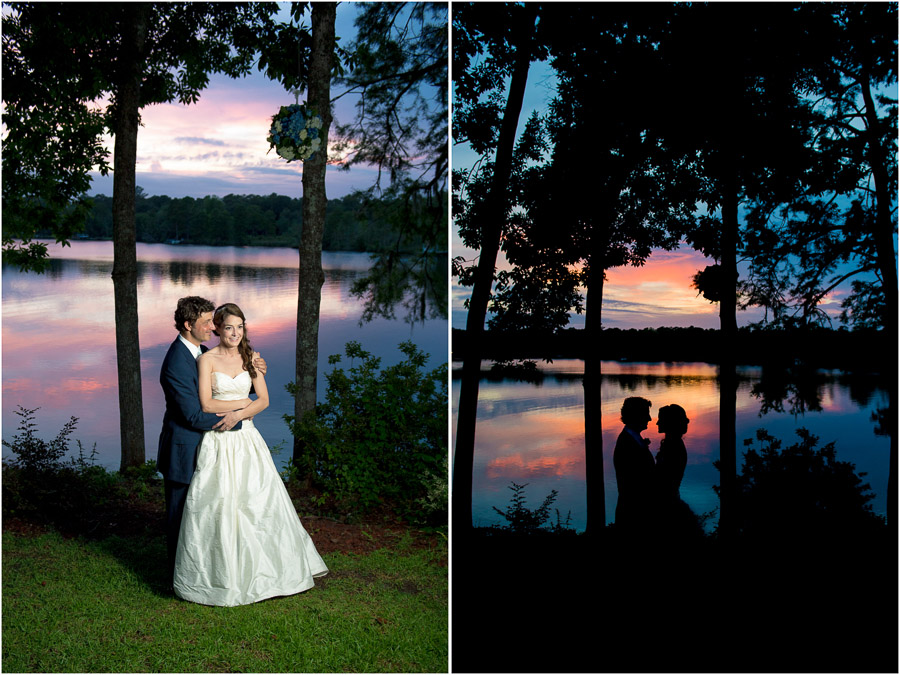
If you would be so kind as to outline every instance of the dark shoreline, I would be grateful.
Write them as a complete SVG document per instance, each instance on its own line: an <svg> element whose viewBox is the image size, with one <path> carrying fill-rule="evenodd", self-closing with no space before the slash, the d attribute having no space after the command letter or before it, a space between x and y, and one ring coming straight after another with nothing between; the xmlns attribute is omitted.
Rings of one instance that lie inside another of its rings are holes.
<svg viewBox="0 0 900 675"><path fill-rule="evenodd" d="M599 357L603 360L662 362L701 362L719 364L725 348L736 360L737 365L775 366L785 368L797 366L845 370L870 374L879 374L879 358L898 345L889 345L884 331L855 331L824 329L786 330L765 330L739 329L735 341L727 346L720 343L719 329L677 328L649 329L604 328L596 346ZM586 332L581 329L568 328L551 335L528 332L508 333L485 330L482 347L482 358L495 361L558 359L584 359L590 347ZM465 330L454 328L452 332L452 359L459 362L464 358L468 343Z"/></svg>

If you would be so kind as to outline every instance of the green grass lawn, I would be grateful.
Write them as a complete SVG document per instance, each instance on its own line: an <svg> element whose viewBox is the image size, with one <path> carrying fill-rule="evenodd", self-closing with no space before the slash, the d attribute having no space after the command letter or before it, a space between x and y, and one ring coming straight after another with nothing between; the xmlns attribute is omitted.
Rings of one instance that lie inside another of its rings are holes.
<svg viewBox="0 0 900 675"><path fill-rule="evenodd" d="M4 532L2 556L2 655L5 672L448 672L448 581L445 546L424 550L407 542L364 555L333 553L323 556L331 572L306 593L233 608L207 607L183 601L167 590L162 568L166 557L162 538L113 536L97 541L69 537L52 532L33 537Z"/></svg>

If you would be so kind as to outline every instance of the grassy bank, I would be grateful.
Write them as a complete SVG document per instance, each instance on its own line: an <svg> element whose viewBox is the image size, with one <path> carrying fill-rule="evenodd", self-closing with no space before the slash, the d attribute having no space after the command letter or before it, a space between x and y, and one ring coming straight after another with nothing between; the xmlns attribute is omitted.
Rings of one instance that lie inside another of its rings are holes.
<svg viewBox="0 0 900 675"><path fill-rule="evenodd" d="M331 572L306 593L235 608L206 607L179 600L166 587L163 572L165 554L163 538L113 536L100 540L66 538L53 530L36 536L9 532L3 534L3 668L5 672L436 672L447 671L448 584L445 549L418 547L411 537L364 555L333 552L323 556Z"/></svg>
<svg viewBox="0 0 900 675"><path fill-rule="evenodd" d="M65 464L52 452L59 442L45 443L31 435L16 439L17 454L29 461L3 463L2 624L2 659L4 672L446 672L448 665L448 578L446 533L421 531L386 513L358 516L351 523L317 511L315 493L295 480L287 484L292 502L331 572L306 593L234 608L206 607L181 600L173 594L167 578L163 488L153 463L121 473L107 471L81 459Z"/></svg>

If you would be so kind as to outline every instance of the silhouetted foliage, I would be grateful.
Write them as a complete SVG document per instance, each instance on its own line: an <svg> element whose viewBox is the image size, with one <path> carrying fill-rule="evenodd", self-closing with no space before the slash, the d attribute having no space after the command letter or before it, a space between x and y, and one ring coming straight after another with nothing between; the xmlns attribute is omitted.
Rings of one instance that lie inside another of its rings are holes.
<svg viewBox="0 0 900 675"><path fill-rule="evenodd" d="M785 195L758 193L747 218L746 252L749 259L748 302L767 296L772 313L767 319L778 324L791 319L807 322L831 322L818 305L838 286L852 279L852 293L843 299L841 321L856 327L882 327L890 329L896 324L897 284L895 255L897 163L897 101L888 94L897 81L897 5L893 3L854 3L826 5L805 5L794 11L813 38L808 44L803 93L811 109L813 135L807 144L812 160L801 189Z"/></svg>
<svg viewBox="0 0 900 675"><path fill-rule="evenodd" d="M550 510L558 495L558 491L554 489L544 500L541 505L534 509L529 509L526 505L525 487L529 484L518 484L512 481L508 488L513 494L505 511L492 507L494 511L500 515L506 520L507 524L499 526L495 525L489 528L492 532L497 530L514 535L534 535L539 533L568 534L574 535L575 531L569 526L571 513L567 517L563 524L558 510L556 510L556 522L545 526L550 518Z"/></svg>
<svg viewBox="0 0 900 675"><path fill-rule="evenodd" d="M717 363L723 349L736 353L738 365L772 365L773 382L776 373L800 366L809 367L799 372L808 373L817 368L839 368L866 373L886 373L884 364L879 360L873 361L871 355L893 348L883 331L858 330L853 331L818 328L797 328L788 330L740 328L733 340L726 344L722 343L719 330L694 327L663 327L638 329L603 328L600 340L591 340L583 329L569 328L552 334L525 330L514 333L486 331L481 341L482 357L503 363L514 359L569 358L583 358L590 349L605 360L646 361L689 361ZM452 339L453 358L461 361L469 345L465 331L453 328Z"/></svg>
<svg viewBox="0 0 900 675"><path fill-rule="evenodd" d="M738 525L741 535L751 542L768 543L793 541L796 545L812 542L828 545L884 533L884 519L874 513L870 503L874 497L869 485L861 480L865 473L857 474L853 463L837 460L833 441L817 449L819 438L802 427L795 431L800 441L782 449L782 441L773 437L764 429L757 430L756 439L746 439L743 469L738 477Z"/></svg>

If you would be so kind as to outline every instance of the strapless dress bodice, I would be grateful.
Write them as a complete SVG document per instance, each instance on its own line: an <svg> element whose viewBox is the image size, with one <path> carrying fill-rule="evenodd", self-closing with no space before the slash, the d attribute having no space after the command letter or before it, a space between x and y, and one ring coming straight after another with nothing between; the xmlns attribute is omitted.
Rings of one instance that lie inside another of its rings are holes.
<svg viewBox="0 0 900 675"><path fill-rule="evenodd" d="M243 371L234 377L228 375L220 372L213 371L212 385L213 395L214 399L227 401L247 398L250 392L252 382L248 371Z"/></svg>
<svg viewBox="0 0 900 675"><path fill-rule="evenodd" d="M239 400L248 398L252 384L252 381L248 371L243 371L234 377L228 375L217 371L213 371L212 383L213 399L228 401ZM246 430L254 427L252 420L248 419L242 422L242 428Z"/></svg>

